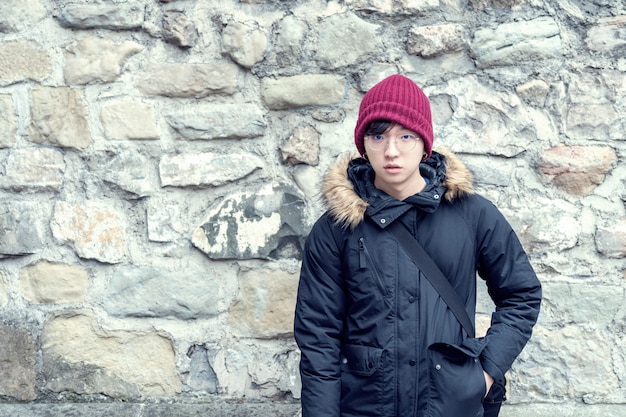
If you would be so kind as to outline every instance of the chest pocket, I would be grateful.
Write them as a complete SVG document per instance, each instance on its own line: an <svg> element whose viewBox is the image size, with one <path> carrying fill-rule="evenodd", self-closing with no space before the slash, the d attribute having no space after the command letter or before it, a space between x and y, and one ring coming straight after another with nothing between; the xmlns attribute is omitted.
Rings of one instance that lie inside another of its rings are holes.
<svg viewBox="0 0 626 417"><path fill-rule="evenodd" d="M375 284L383 296L388 296L388 291L381 273L373 259L364 239L362 236L358 241L358 253L359 271L364 272L369 272Z"/></svg>

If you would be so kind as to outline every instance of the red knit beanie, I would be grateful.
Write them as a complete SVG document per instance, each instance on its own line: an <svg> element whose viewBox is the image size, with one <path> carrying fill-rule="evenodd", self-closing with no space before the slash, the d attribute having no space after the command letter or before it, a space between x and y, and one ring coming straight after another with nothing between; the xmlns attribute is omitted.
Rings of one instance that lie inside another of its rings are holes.
<svg viewBox="0 0 626 417"><path fill-rule="evenodd" d="M384 120L397 123L421 136L424 143L424 150L429 158L432 152L433 136L432 120L429 100L421 89L410 79L399 74L395 74L384 79L370 89L363 98L360 105L358 118L355 130L355 144L361 156L365 153L364 144L364 133L370 123L379 120Z"/></svg>

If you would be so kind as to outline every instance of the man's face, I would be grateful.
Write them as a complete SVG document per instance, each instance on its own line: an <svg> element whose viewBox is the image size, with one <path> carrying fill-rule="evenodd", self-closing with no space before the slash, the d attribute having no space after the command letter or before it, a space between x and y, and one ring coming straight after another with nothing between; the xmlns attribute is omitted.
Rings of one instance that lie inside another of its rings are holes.
<svg viewBox="0 0 626 417"><path fill-rule="evenodd" d="M425 184L419 170L419 166L422 160L424 152L424 143L420 136L398 124L392 124L384 133L365 137L364 143L367 156L375 172L375 186L390 195L402 200L421 191Z"/></svg>

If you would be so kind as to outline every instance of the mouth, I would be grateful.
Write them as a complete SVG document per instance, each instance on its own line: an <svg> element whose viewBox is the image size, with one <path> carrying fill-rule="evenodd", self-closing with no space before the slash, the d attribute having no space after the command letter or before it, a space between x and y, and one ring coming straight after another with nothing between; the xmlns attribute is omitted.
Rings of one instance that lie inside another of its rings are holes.
<svg viewBox="0 0 626 417"><path fill-rule="evenodd" d="M398 165L393 164L389 164L384 166L385 171L390 172L397 172L401 170L402 168Z"/></svg>

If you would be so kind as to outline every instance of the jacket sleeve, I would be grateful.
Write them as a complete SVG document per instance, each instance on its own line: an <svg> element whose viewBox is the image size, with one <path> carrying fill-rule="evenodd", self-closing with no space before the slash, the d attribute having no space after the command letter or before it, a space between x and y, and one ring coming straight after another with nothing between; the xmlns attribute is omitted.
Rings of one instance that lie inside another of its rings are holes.
<svg viewBox="0 0 626 417"><path fill-rule="evenodd" d="M304 417L320 416L333 417L340 415L341 378L340 359L341 341L345 311L345 294L341 276L341 254L333 235L333 226L328 216L323 216L314 226L306 241L300 276L294 322L294 335L301 352L300 372L302 383L301 403Z"/></svg>
<svg viewBox="0 0 626 417"><path fill-rule="evenodd" d="M490 202L484 200L477 228L478 250L478 273L486 282L490 296L494 302L496 307L486 337L487 343L481 357L483 367L497 382L504 383L504 376L529 339L539 314L542 294L541 285L517 236L511 226L497 208Z"/></svg>

